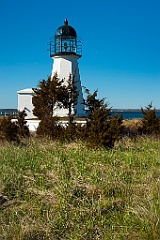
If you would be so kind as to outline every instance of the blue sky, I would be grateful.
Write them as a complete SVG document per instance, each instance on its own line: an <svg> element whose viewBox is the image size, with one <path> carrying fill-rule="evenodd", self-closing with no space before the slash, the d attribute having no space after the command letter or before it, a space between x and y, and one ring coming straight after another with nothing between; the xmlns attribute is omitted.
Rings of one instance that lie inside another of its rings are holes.
<svg viewBox="0 0 160 240"><path fill-rule="evenodd" d="M59 1L51 0L0 0L0 87L0 108L17 108L17 91L26 88L36 87L38 82L50 75L52 70L52 60L49 56L47 43L54 34L57 28L62 25L65 18L67 18L70 26L74 27L78 35L82 38L83 44L83 50L82 57L79 61L79 66L82 84L92 92L98 88L99 94L99 99L105 97L107 102L114 108L136 108L145 107L152 101L154 107L160 109L160 0L89 0L74 1L76 0L63 0Z"/></svg>

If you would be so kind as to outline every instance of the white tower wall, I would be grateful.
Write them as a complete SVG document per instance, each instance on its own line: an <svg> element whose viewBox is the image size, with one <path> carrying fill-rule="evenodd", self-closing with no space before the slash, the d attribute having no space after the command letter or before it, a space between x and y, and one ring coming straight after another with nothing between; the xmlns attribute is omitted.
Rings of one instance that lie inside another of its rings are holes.
<svg viewBox="0 0 160 240"><path fill-rule="evenodd" d="M67 81L68 81L70 74L75 76L74 80L78 93L77 106L76 104L72 110L72 112L76 115L74 116L80 117L85 116L84 104L81 103L83 103L83 99L82 88L81 84L79 70L78 65L78 61L79 56L75 55L62 55L58 56L54 56L53 58L54 62L53 61L52 77L57 73L59 79L61 80L63 79L64 80L64 84L67 85ZM66 116L67 116L69 110L61 108L63 109L56 109L55 111L55 115L57 115L61 117Z"/></svg>

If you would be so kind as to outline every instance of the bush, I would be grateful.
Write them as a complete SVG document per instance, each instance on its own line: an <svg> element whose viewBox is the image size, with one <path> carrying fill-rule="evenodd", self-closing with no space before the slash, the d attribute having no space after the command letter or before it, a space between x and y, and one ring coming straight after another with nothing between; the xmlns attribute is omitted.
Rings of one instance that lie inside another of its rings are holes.
<svg viewBox="0 0 160 240"><path fill-rule="evenodd" d="M69 123L66 127L62 127L63 131L61 131L60 140L63 141L69 141L67 142L78 140L86 140L87 133L87 129L86 125L84 126L80 125L82 124L77 124L74 122Z"/></svg>
<svg viewBox="0 0 160 240"><path fill-rule="evenodd" d="M25 111L25 110L21 111L18 111L18 115L16 124L18 128L18 133L19 137L29 137L30 135L29 129L27 125L26 126L27 120L26 122L25 118L27 115Z"/></svg>
<svg viewBox="0 0 160 240"><path fill-rule="evenodd" d="M78 92L75 85L74 78L70 75L67 83L67 87L64 83L64 80L60 80L56 73L53 77L49 76L47 80L41 81L38 86L40 88L33 89L35 94L33 98L33 103L34 107L33 111L34 115L38 117L41 121L37 130L37 134L43 136L47 136L51 138L70 139L75 139L75 126L73 122L73 116L72 112L74 105L77 105ZM68 109L68 115L69 125L65 129L60 126L57 126L57 122L59 119L55 114L55 110L63 107L64 109Z"/></svg>
<svg viewBox="0 0 160 240"><path fill-rule="evenodd" d="M101 109L96 109L92 114L91 120L89 123L88 142L87 146L88 145L90 147L101 147L110 148L114 147L114 143L121 137L122 131L122 119L117 116L111 117L112 116L107 117L105 111Z"/></svg>
<svg viewBox="0 0 160 240"><path fill-rule="evenodd" d="M37 135L41 136L45 136L50 138L52 139L57 138L61 135L62 129L62 127L58 125L57 126L57 121L60 119L57 117L45 117L47 118L43 118L39 124L38 128L37 129Z"/></svg>
<svg viewBox="0 0 160 240"><path fill-rule="evenodd" d="M145 134L159 134L160 132L160 118L156 116L156 109L154 108L153 107L151 102L150 105L149 103L145 110L142 108L141 108L143 116L142 122L143 124L142 132Z"/></svg>
<svg viewBox="0 0 160 240"><path fill-rule="evenodd" d="M41 120L43 119L47 119L48 117L52 117L53 115L54 110L55 106L59 106L59 101L61 97L63 92L64 86L62 86L63 81L60 81L57 76L57 74L54 74L56 75L52 77L50 75L47 80L43 80L38 84L38 88L33 88L33 90L35 94L33 98L32 97L33 107L34 105L33 114L36 116Z"/></svg>
<svg viewBox="0 0 160 240"><path fill-rule="evenodd" d="M0 136L1 140L5 140L9 142L19 142L18 129L18 127L16 123L11 121L13 117L11 114L10 116L2 118L0 121Z"/></svg>
<svg viewBox="0 0 160 240"><path fill-rule="evenodd" d="M110 114L110 108L108 108L108 104L106 103L104 98L102 99L97 99L97 95L98 91L97 90L92 94L91 95L87 89L87 96L86 103L85 103L88 108L90 113L89 116L89 120L87 125L88 133L87 145L90 147L98 147L103 146L101 147L111 148L113 147L116 140L118 140L121 134L122 130L122 118L118 118L118 116L111 117Z"/></svg>
<svg viewBox="0 0 160 240"><path fill-rule="evenodd" d="M15 142L19 143L21 137L29 137L30 135L28 126L26 125L27 121L25 121L25 117L26 115L25 110L18 112L18 116L16 121L13 121L13 115L11 115L7 117L2 118L0 121L0 138L1 140L5 140L9 142Z"/></svg>

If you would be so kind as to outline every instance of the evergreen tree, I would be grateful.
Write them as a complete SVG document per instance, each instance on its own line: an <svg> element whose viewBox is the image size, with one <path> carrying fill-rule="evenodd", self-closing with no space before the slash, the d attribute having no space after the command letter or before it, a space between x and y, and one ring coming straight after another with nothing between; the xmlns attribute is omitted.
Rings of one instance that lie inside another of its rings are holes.
<svg viewBox="0 0 160 240"><path fill-rule="evenodd" d="M13 117L13 115L9 115L8 117L5 117L0 120L0 136L1 140L5 140L9 142L15 142L19 143L18 128L17 124L15 124L17 123L12 121Z"/></svg>
<svg viewBox="0 0 160 240"><path fill-rule="evenodd" d="M17 119L16 124L18 128L18 133L20 137L29 137L30 135L29 129L27 125L26 126L27 122L25 119L25 118L27 115L25 111L25 110L21 111L18 111L18 115Z"/></svg>
<svg viewBox="0 0 160 240"><path fill-rule="evenodd" d="M54 115L54 110L55 112L56 108L61 108L68 109L68 112L69 124L67 128L68 132L76 132L72 129L75 128L75 127L73 123L73 114L72 110L77 102L78 93L76 90L74 79L70 73L70 75L66 85L64 84L64 80L59 80L56 73L52 78L50 77L49 76L47 80L43 80L39 83L38 88L34 89L33 88L35 95L32 100L34 107L33 114L38 117L41 121L37 130L38 135L47 135L51 137L56 136L57 127L60 131L60 126L57 126L57 122L59 119L58 117ZM65 131L61 131L61 133L63 132ZM72 135L71 133L70 136Z"/></svg>
<svg viewBox="0 0 160 240"><path fill-rule="evenodd" d="M13 115L9 115L8 117L5 117L0 120L0 139L5 140L10 142L14 142L19 143L21 137L29 137L30 135L28 126L26 125L27 121L26 122L25 117L26 115L25 110L18 112L17 120L14 121L14 119Z"/></svg>
<svg viewBox="0 0 160 240"><path fill-rule="evenodd" d="M52 137L50 138L56 137L57 129L57 125L56 127L57 122L59 119L57 116L53 116L54 112L55 109L58 108L62 107L62 103L61 101L62 97L65 87L63 84L63 80L59 80L56 73L53 77L49 76L47 80L43 80L39 83L38 88L34 88L33 90L35 94L32 100L34 106L33 113L36 116L41 120L37 130L37 134L43 136L47 136Z"/></svg>
<svg viewBox="0 0 160 240"><path fill-rule="evenodd" d="M60 100L61 102L61 97L64 86L62 86L63 80L60 81L56 74L52 77L52 79L50 75L47 80L43 80L39 82L38 88L33 88L33 90L35 94L33 98L32 97L32 102L34 106L33 113L36 116L41 120L44 119L46 119L53 116L53 112L56 107L60 107L61 105Z"/></svg>
<svg viewBox="0 0 160 240"><path fill-rule="evenodd" d="M73 111L71 110L73 110L75 105L76 105L78 101L78 97L79 93L78 93L75 81L75 75L72 76L70 73L67 83L67 84L63 90L63 94L60 96L62 97L61 100L62 103L64 108L67 109L68 109L68 113L69 123L70 125L73 121L73 117L76 113Z"/></svg>
<svg viewBox="0 0 160 240"><path fill-rule="evenodd" d="M93 94L91 94L89 90L85 88L85 92L87 95L86 100L84 104L85 104L88 110L90 115L93 114L91 113L97 109L107 109L108 105L109 104L105 103L105 98L99 99L97 97L98 93L98 89L93 92ZM107 115L109 114L110 110L109 108L106 113L107 113Z"/></svg>
<svg viewBox="0 0 160 240"><path fill-rule="evenodd" d="M99 99L97 97L98 90L94 91L92 95L87 88L86 94L87 92L87 97L85 103L89 111L88 132L88 146L95 147L103 146L104 147L110 148L114 146L114 142L120 137L121 131L121 127L122 119L120 119L116 116L112 117L111 116L110 112L111 108L108 108L108 103L105 103L105 98Z"/></svg>
<svg viewBox="0 0 160 240"><path fill-rule="evenodd" d="M156 116L156 110L157 109L153 108L152 102L146 106L146 109L141 108L142 114L143 116L142 121L143 125L142 132L145 134L156 134L160 133L160 121L159 117Z"/></svg>
<svg viewBox="0 0 160 240"><path fill-rule="evenodd" d="M37 129L37 135L42 136L49 137L51 139L59 138L63 131L62 127L59 125L57 123L59 119L58 117L54 116L55 117L51 116L53 117L49 117L45 119L42 119Z"/></svg>
<svg viewBox="0 0 160 240"><path fill-rule="evenodd" d="M74 122L74 116L76 113L74 108L78 101L78 96L79 94L77 90L75 79L75 75L72 76L70 73L68 80L67 79L67 84L63 89L63 94L60 96L62 97L61 100L63 108L68 110L68 124L63 132L63 139L68 140L70 140L69 141L77 138L77 130L76 132L77 127L75 123Z"/></svg>

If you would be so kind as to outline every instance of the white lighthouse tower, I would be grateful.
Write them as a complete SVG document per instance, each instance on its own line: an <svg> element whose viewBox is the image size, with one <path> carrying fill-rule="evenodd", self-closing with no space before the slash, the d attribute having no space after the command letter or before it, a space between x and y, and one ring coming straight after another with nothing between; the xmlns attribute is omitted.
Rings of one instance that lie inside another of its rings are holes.
<svg viewBox="0 0 160 240"><path fill-rule="evenodd" d="M77 117L82 117L86 115L86 112L84 107L83 100L82 90L79 72L78 65L78 60L82 55L82 43L77 36L76 32L73 27L69 26L66 18L63 26L59 27L56 31L54 37L51 38L50 43L50 56L53 58L54 62L53 61L52 78L56 73L59 79L64 80L64 84L67 85L70 74L72 78L74 75L74 83L76 87L76 91L78 92L78 97L76 105L73 106L72 113ZM30 119L35 118L33 111L34 107L32 103L32 98L35 94L32 88L29 88L18 91L18 110L22 111L25 109L27 114L27 118ZM68 116L68 110L63 108L59 108L57 107L54 111L54 115L61 117Z"/></svg>
<svg viewBox="0 0 160 240"><path fill-rule="evenodd" d="M82 44L81 40L77 36L77 34L74 28L68 25L68 20L66 19L65 18L64 25L59 27L56 31L54 37L51 38L50 45L50 55L53 59L53 62L52 77L56 74L57 74L59 79L64 80L64 84L67 85L67 84L70 74L72 78L74 75L74 83L76 87L76 91L78 92L78 97L76 105L74 105L72 110L73 114L77 117L82 117L86 115L86 113L84 109L83 98L82 89L78 65L78 59L81 58L82 54ZM56 109L55 111L55 115L57 115L61 117L69 115L68 114L68 110L61 108L63 109Z"/></svg>

